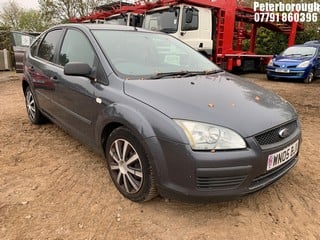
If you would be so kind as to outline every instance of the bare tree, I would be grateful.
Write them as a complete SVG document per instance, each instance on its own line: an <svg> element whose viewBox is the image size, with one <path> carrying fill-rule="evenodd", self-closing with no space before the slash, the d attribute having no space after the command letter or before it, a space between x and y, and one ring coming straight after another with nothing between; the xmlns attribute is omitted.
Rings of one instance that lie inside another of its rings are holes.
<svg viewBox="0 0 320 240"><path fill-rule="evenodd" d="M84 16L90 14L92 10L100 4L101 4L108 1L98 0L38 0L40 7L42 13L45 19L51 19L56 22L68 22L71 17L77 17Z"/></svg>
<svg viewBox="0 0 320 240"><path fill-rule="evenodd" d="M9 0L4 6L3 10L0 13L0 26L8 29L21 31L40 32L50 26L51 21L43 21L41 14L39 10L29 9L31 10L26 10L21 7L13 0Z"/></svg>
<svg viewBox="0 0 320 240"><path fill-rule="evenodd" d="M2 26L12 27L13 29L17 29L19 24L19 19L23 11L23 9L13 0L9 0L4 6L2 11L0 15L0 21Z"/></svg>

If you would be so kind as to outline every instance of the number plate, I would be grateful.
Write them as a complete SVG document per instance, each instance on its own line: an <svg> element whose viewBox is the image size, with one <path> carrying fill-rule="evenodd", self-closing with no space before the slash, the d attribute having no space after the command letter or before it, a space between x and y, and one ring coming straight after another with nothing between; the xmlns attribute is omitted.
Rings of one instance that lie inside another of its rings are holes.
<svg viewBox="0 0 320 240"><path fill-rule="evenodd" d="M277 68L276 67L275 72L284 73L290 73L290 69L282 68Z"/></svg>
<svg viewBox="0 0 320 240"><path fill-rule="evenodd" d="M289 160L297 154L299 146L299 140L297 140L297 141L282 150L275 153L269 155L268 158L267 167L267 171L268 171L279 166L283 164Z"/></svg>

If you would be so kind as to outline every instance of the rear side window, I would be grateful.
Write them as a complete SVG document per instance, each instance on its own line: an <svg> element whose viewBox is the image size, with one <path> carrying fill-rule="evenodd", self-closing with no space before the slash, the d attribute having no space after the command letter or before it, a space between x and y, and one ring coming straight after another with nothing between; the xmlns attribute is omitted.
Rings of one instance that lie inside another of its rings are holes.
<svg viewBox="0 0 320 240"><path fill-rule="evenodd" d="M64 39L59 56L59 64L63 66L70 62L78 62L85 63L89 64L89 66L93 67L95 58L95 54L93 49L89 41L85 35L81 32L76 30L71 29L67 31L67 32Z"/></svg>
<svg viewBox="0 0 320 240"><path fill-rule="evenodd" d="M39 47L38 53L38 57L48 61L53 62L54 60L54 54L61 36L62 32L61 28L57 30L54 30L48 33L45 37L41 43Z"/></svg>

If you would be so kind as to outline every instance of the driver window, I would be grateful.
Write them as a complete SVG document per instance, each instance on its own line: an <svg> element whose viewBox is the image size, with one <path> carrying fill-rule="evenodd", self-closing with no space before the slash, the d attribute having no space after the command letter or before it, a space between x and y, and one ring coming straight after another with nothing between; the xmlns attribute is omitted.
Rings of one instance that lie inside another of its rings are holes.
<svg viewBox="0 0 320 240"><path fill-rule="evenodd" d="M89 66L93 67L95 58L95 54L93 49L89 41L86 37L82 32L75 30L71 29L67 31L67 32L64 39L59 56L59 64L63 66L70 62L78 62L85 63L89 64Z"/></svg>
<svg viewBox="0 0 320 240"><path fill-rule="evenodd" d="M184 7L182 17L182 31L188 31L197 30L198 28L199 23L198 22L198 10L193 8L191 11L190 8ZM192 12L192 18L191 22L187 22L187 12L190 11Z"/></svg>

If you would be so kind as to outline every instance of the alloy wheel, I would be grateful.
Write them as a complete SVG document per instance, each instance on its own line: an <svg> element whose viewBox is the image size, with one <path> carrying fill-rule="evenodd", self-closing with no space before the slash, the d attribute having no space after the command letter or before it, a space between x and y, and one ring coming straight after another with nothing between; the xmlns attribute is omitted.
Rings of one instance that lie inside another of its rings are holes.
<svg viewBox="0 0 320 240"><path fill-rule="evenodd" d="M133 194L137 192L141 189L143 182L143 174L141 161L139 156L136 150L127 140L123 139L116 139L111 145L109 153L110 157L109 163L111 172L119 187L129 194Z"/></svg>
<svg viewBox="0 0 320 240"><path fill-rule="evenodd" d="M36 112L36 108L35 101L33 95L31 91L27 91L26 96L26 102L27 112L31 120L34 120L35 118Z"/></svg>

